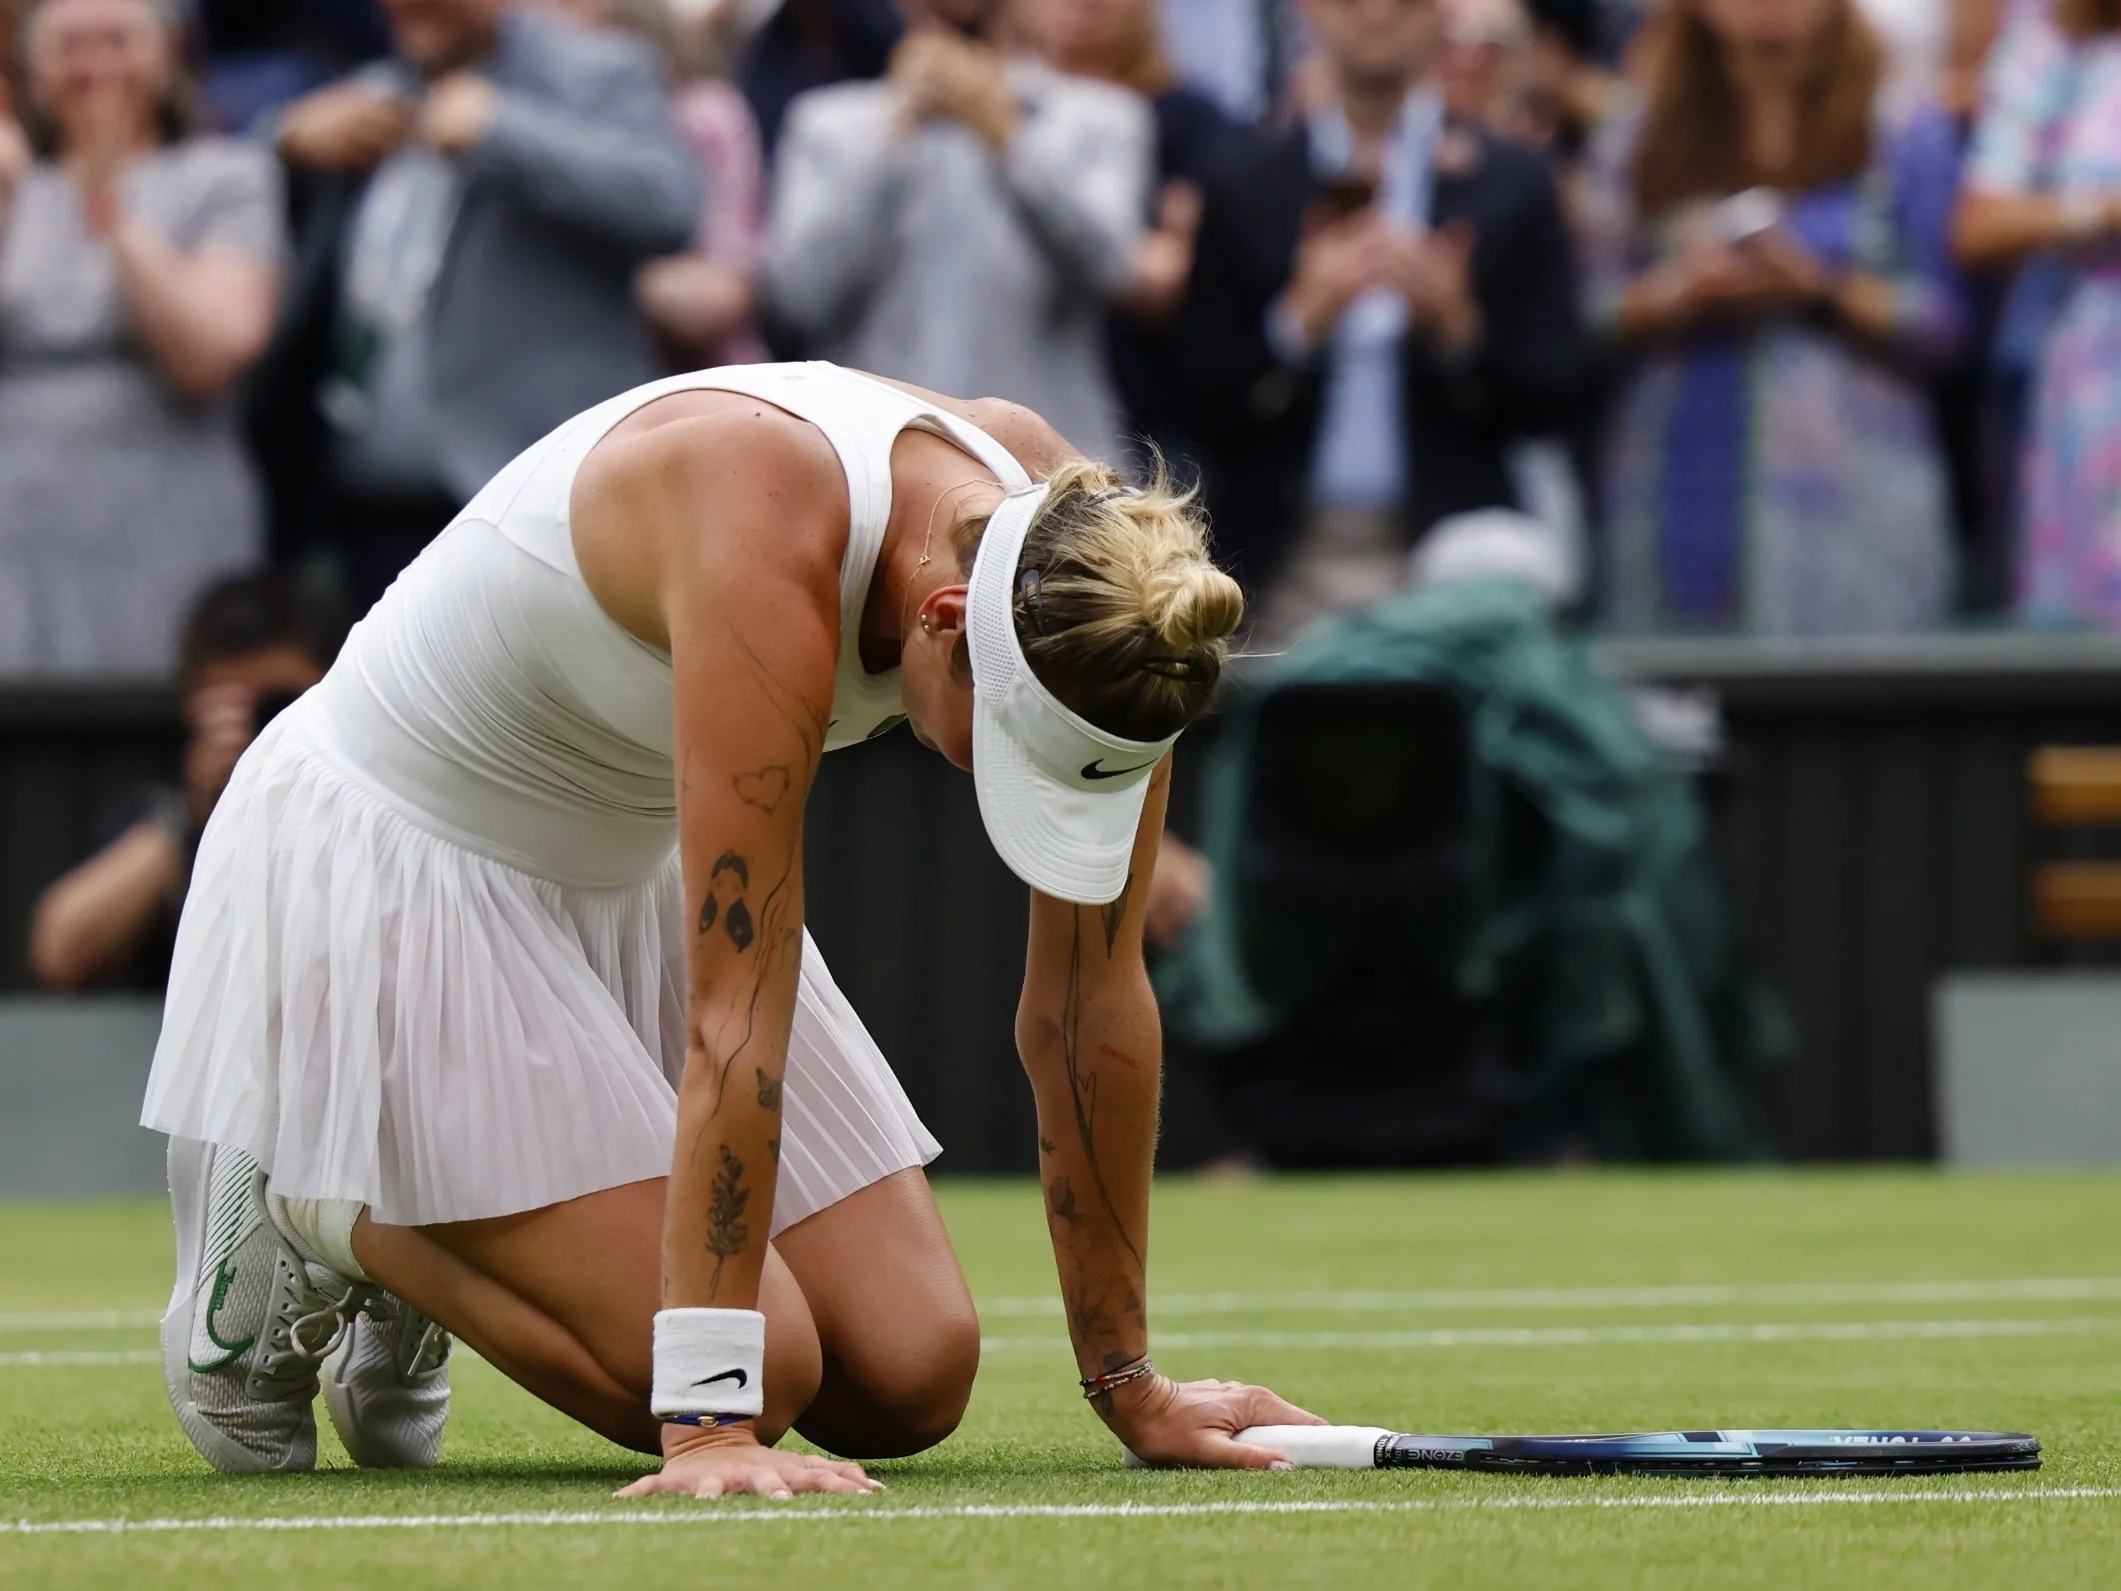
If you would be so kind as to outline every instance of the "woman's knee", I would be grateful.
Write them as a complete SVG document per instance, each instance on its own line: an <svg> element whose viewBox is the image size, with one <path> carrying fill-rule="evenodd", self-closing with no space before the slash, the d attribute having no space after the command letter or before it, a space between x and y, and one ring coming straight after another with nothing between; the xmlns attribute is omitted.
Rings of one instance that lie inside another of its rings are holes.
<svg viewBox="0 0 2121 1591"><path fill-rule="evenodd" d="M909 1372L900 1405L900 1426L908 1452L919 1452L942 1442L956 1431L967 1409L979 1368L980 1336L977 1317L968 1310L960 1317L951 1317L929 1332Z"/></svg>
<svg viewBox="0 0 2121 1591"><path fill-rule="evenodd" d="M980 1345L977 1318L968 1307L941 1313L895 1340L867 1342L853 1354L836 1354L827 1346L825 1382L798 1429L820 1445L850 1458L877 1459L909 1456L940 1444L957 1429L966 1411L978 1370Z"/></svg>
<svg viewBox="0 0 2121 1591"><path fill-rule="evenodd" d="M824 1371L817 1328L801 1290L779 1255L770 1249L760 1288L760 1307L766 1316L765 1410L757 1425L760 1440L770 1446L792 1428L817 1395Z"/></svg>

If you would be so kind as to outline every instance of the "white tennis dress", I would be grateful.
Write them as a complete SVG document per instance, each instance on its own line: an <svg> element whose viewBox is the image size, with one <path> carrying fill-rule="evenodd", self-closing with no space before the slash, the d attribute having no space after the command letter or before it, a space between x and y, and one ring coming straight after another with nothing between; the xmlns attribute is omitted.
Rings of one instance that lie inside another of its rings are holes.
<svg viewBox="0 0 2121 1591"><path fill-rule="evenodd" d="M237 1146L257 1155L281 1197L360 1200L384 1223L419 1224L498 1216L669 1172L685 1043L686 940L676 833L671 662L610 619L585 587L571 542L570 497L579 464L615 423L656 397L696 388L748 393L817 425L838 453L849 485L851 530L841 572L841 649L827 750L865 739L902 716L897 676L865 674L857 653L859 622L891 512L891 447L908 425L948 437L1015 489L1029 483L1015 458L980 430L873 378L815 363L731 367L678 376L630 391L576 417L510 463L406 571L353 633L326 679L270 725L245 754L203 835L181 926L142 1122L168 1134ZM807 937L786 1075L776 1231L940 1150Z"/></svg>

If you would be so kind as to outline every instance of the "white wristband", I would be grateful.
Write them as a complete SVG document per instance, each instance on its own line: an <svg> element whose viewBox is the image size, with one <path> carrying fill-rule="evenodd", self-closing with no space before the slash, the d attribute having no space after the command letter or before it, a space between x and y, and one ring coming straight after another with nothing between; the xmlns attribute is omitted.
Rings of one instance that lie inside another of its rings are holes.
<svg viewBox="0 0 2121 1591"><path fill-rule="evenodd" d="M756 1310L684 1308L658 1311L654 1323L652 1413L663 1418L684 1415L756 1416L763 1411L762 1385L766 1318Z"/></svg>

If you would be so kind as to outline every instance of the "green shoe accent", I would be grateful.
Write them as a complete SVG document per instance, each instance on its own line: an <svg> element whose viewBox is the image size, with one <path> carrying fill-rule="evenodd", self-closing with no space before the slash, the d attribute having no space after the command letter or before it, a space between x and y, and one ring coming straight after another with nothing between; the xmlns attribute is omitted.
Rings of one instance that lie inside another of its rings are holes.
<svg viewBox="0 0 2121 1591"><path fill-rule="evenodd" d="M206 1311L205 1323L206 1333L213 1346L226 1350L224 1357L209 1364L202 1364L188 1357L187 1364L194 1373L211 1374L234 1362L256 1341L255 1334L235 1343L227 1342L219 1336L215 1328L214 1317L222 1306L235 1277L228 1260L224 1258L218 1267Z"/></svg>

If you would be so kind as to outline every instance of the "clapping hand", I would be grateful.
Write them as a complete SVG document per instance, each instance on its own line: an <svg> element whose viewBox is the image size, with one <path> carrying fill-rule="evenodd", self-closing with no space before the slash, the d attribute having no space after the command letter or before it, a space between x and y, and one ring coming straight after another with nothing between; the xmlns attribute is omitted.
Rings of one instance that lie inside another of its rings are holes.
<svg viewBox="0 0 2121 1591"><path fill-rule="evenodd" d="M498 104L498 92L491 81L470 70L452 73L433 84L420 108L416 131L424 141L446 154L460 154L478 144L491 126Z"/></svg>
<svg viewBox="0 0 2121 1591"><path fill-rule="evenodd" d="M1160 193L1156 223L1145 232L1135 252L1132 282L1126 295L1127 307L1146 319L1161 319L1177 307L1191 274L1203 207L1202 191L1192 183L1176 180L1166 183Z"/></svg>
<svg viewBox="0 0 2121 1591"><path fill-rule="evenodd" d="M1007 145L1021 119L1021 109L1008 82L1004 57L991 47L936 26L914 30L894 51L888 75L904 96L902 125L910 128L930 119L952 120L966 125L997 151Z"/></svg>
<svg viewBox="0 0 2121 1591"><path fill-rule="evenodd" d="M1299 243L1293 273L1282 302L1300 323L1306 340L1314 346L1324 340L1353 299L1391 279L1394 255L1394 234L1374 208L1366 208L1316 227Z"/></svg>
<svg viewBox="0 0 2121 1591"><path fill-rule="evenodd" d="M1393 243L1391 280L1407 301L1414 326L1423 331L1445 353L1462 353L1478 340L1482 327L1481 311L1471 289L1471 262L1475 245L1474 230L1464 221L1455 221L1434 232L1396 235Z"/></svg>
<svg viewBox="0 0 2121 1591"><path fill-rule="evenodd" d="M1788 228L1777 226L1740 244L1738 249L1750 258L1761 282L1764 297L1778 309L1785 310L1810 308L1828 295L1832 282L1822 262Z"/></svg>
<svg viewBox="0 0 2121 1591"><path fill-rule="evenodd" d="M320 89L295 101L282 115L278 140L281 151L296 164L327 172L356 173L369 171L400 146L413 126L413 111L405 100L368 84L348 83Z"/></svg>
<svg viewBox="0 0 2121 1591"><path fill-rule="evenodd" d="M1712 320L1752 321L1807 308L1825 298L1832 284L1822 263L1781 226L1736 243L1708 245L1690 250L1668 265L1668 292L1683 313Z"/></svg>

